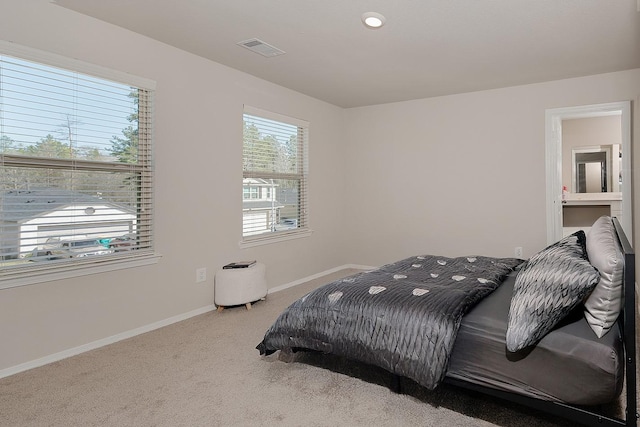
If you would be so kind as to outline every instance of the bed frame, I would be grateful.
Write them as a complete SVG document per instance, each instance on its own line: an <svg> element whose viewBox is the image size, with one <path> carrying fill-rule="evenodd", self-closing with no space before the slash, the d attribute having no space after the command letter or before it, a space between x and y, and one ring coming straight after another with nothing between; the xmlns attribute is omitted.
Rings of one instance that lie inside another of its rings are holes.
<svg viewBox="0 0 640 427"><path fill-rule="evenodd" d="M621 419L607 414L602 406L581 406L545 400L500 390L454 378L445 377L443 383L463 388L508 401L534 409L543 413L568 419L576 423L592 427L612 427L616 426L631 427L638 427L636 368L636 317L635 256L634 251L617 218L612 220L624 257L623 283L623 295L624 301L621 313L617 321L618 326L621 332L623 353L625 360L624 386L622 395L625 417ZM396 393L402 393L402 376L391 374L389 388ZM289 361L291 356L298 351L309 352L315 351L303 348L291 348L282 360Z"/></svg>
<svg viewBox="0 0 640 427"><path fill-rule="evenodd" d="M443 382L523 405L545 413L569 419L573 421L587 426L598 427L622 426L629 427L637 427L639 415L637 409L636 358L636 322L635 271L635 254L617 218L613 218L613 223L624 254L624 271L623 282L624 304L618 323L622 333L624 354L626 362L625 371L625 391L623 395L626 399L625 418L621 419L611 417L597 412L598 407L577 406L539 399L503 391L471 383L462 380L446 377ZM400 376L393 376L391 390L401 393L401 380Z"/></svg>

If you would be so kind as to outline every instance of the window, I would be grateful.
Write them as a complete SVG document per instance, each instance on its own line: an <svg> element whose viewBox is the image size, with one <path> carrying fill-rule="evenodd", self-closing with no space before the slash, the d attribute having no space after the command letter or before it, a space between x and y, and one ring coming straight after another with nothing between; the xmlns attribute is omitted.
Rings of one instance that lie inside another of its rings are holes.
<svg viewBox="0 0 640 427"><path fill-rule="evenodd" d="M153 175L151 131L152 123L153 84L145 80L48 54L3 43L0 47L0 278L4 282L16 280L22 284L95 271L96 266L109 269L153 255Z"/></svg>
<svg viewBox="0 0 640 427"><path fill-rule="evenodd" d="M307 188L307 154L308 123L303 121L245 106L243 121L243 244L258 243L308 235Z"/></svg>

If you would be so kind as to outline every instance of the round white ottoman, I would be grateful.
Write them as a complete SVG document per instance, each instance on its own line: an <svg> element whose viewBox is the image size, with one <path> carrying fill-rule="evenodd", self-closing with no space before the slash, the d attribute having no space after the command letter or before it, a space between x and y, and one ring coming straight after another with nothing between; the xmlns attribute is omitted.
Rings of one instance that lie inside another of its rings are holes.
<svg viewBox="0 0 640 427"><path fill-rule="evenodd" d="M251 303L264 298L267 294L266 269L264 263L255 263L254 265L244 268L221 269L216 272L214 286L214 302L218 307L218 311L222 311L225 306L246 305L246 309L251 309Z"/></svg>

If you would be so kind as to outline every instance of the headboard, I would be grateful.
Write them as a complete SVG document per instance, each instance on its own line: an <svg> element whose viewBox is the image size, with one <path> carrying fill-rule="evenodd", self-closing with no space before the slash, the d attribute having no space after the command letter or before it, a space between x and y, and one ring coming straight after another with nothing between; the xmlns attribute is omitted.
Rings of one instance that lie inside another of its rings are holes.
<svg viewBox="0 0 640 427"><path fill-rule="evenodd" d="M636 426L638 417L637 410L636 356L636 303L635 254L633 249L623 230L618 218L613 217L613 224L623 252L624 258L623 288L624 296L624 310L620 324L623 332L626 364L625 368L626 370L626 422L626 426Z"/></svg>

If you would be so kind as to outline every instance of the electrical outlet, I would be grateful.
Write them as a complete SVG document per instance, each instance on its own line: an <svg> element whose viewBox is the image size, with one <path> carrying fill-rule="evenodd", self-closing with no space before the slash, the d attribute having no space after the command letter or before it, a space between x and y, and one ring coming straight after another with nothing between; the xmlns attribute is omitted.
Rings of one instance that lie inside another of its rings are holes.
<svg viewBox="0 0 640 427"><path fill-rule="evenodd" d="M523 248L521 247L516 247L515 250L515 257L518 258L522 259L523 257Z"/></svg>
<svg viewBox="0 0 640 427"><path fill-rule="evenodd" d="M197 269L196 270L196 283L197 283L206 282L207 270L206 268L199 268Z"/></svg>

